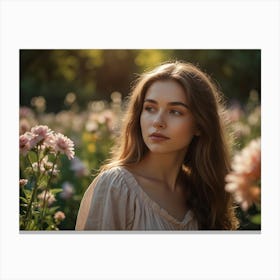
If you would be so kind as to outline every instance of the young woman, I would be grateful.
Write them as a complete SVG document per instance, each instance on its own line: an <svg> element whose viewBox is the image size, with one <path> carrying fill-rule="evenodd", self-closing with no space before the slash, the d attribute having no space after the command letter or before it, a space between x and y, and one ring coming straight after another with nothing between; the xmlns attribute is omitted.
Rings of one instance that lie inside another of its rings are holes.
<svg viewBox="0 0 280 280"><path fill-rule="evenodd" d="M176 62L166 63L147 73L143 74L137 82L131 94L120 137L114 149L114 156L109 163L103 166L100 173L88 188L81 203L76 225L76 230L231 230L236 229L238 225L230 195L224 188L224 179L229 170L229 158L221 100L221 96L211 79L198 68L189 63Z"/></svg>

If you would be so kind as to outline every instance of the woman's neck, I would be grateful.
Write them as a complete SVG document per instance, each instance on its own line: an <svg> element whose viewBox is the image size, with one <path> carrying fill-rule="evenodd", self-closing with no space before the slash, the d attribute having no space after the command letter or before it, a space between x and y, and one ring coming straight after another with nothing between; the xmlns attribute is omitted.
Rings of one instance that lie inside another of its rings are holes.
<svg viewBox="0 0 280 280"><path fill-rule="evenodd" d="M179 176L182 169L182 165L184 156L184 153L178 154L161 154L149 153L144 156L140 163L139 163L134 166L134 171L140 175L147 178L160 182L170 190L170 191L175 192L178 185Z"/></svg>

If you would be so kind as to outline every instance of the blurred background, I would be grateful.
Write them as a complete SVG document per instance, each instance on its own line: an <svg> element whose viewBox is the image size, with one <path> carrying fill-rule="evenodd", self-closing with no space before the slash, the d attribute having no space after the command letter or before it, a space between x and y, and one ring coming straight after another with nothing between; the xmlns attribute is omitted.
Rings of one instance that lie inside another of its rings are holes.
<svg viewBox="0 0 280 280"><path fill-rule="evenodd" d="M212 77L214 81L218 84L226 99L228 116L231 122L230 129L236 140L235 144L232 148L232 156L242 149L253 139L261 136L261 50L255 50L120 50L20 50L20 135L31 129L35 125L47 125L56 132L61 132L75 142L75 158L70 161L65 157L60 161L60 174L55 183L56 187L61 187L62 191L57 196L56 204L66 217L58 227L62 230L74 230L77 214L82 196L94 177L94 173L108 156L119 128L126 98L130 91L133 81L144 71L149 70L161 63L172 60L181 60L195 64ZM247 211L243 211L238 207L238 214L241 224L240 229L260 229L260 220L251 219L259 210L252 207Z"/></svg>

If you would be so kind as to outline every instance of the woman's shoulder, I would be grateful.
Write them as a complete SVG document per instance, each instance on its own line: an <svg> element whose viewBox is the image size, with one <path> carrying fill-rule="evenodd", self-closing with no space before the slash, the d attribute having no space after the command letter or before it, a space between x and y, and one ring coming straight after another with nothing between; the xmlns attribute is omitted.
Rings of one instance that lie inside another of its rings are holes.
<svg viewBox="0 0 280 280"><path fill-rule="evenodd" d="M110 189L112 191L128 190L129 189L129 185L127 182L127 175L122 166L116 166L109 168L100 172L98 176L94 179L94 182L95 188L101 187L102 185L102 188Z"/></svg>
<svg viewBox="0 0 280 280"><path fill-rule="evenodd" d="M133 219L135 196L131 194L130 190L125 179L125 175L120 167L114 167L112 168L101 171L91 184L84 195L83 202L79 212L79 223L77 227L79 229L126 229Z"/></svg>
<svg viewBox="0 0 280 280"><path fill-rule="evenodd" d="M122 175L121 168L120 166L116 166L108 168L107 168L100 171L99 175L96 177L103 178L114 178L119 177L119 179Z"/></svg>

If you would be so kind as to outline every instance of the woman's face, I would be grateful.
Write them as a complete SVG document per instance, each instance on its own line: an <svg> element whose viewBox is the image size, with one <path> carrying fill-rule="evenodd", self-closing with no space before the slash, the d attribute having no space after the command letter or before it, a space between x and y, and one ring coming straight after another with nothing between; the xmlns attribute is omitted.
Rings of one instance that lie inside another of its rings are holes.
<svg viewBox="0 0 280 280"><path fill-rule="evenodd" d="M189 108L185 92L179 83L171 80L165 81L155 81L148 89L144 101L140 121L143 140L151 152L158 153L177 153L186 152L189 145L194 135L198 135L198 133L193 116Z"/></svg>

